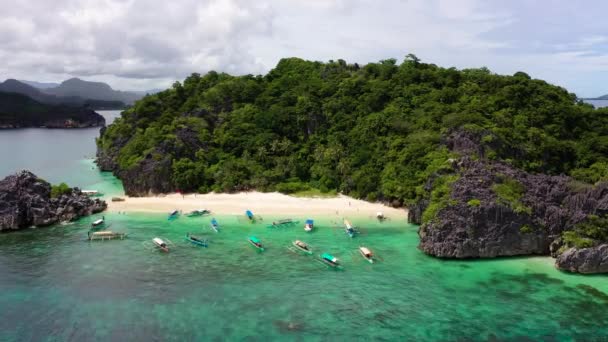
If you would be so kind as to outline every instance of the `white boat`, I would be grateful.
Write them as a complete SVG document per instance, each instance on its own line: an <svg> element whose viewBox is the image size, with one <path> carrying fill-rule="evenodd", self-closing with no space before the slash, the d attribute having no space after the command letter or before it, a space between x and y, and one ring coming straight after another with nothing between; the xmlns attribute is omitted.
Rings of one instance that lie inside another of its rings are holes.
<svg viewBox="0 0 608 342"><path fill-rule="evenodd" d="M104 195L103 194L96 190L81 190L81 193L85 195L93 197L98 196Z"/></svg>
<svg viewBox="0 0 608 342"><path fill-rule="evenodd" d="M380 212L377 212L376 216L378 220L382 221L382 220L386 219L386 218L383 213L384 212L378 211Z"/></svg>
<svg viewBox="0 0 608 342"><path fill-rule="evenodd" d="M105 217L101 217L103 218L94 221L91 225L92 227L96 227L100 226L105 223Z"/></svg>
<svg viewBox="0 0 608 342"><path fill-rule="evenodd" d="M165 252L169 252L169 249L167 243L160 238L156 237L155 236L152 241L158 248Z"/></svg>
<svg viewBox="0 0 608 342"><path fill-rule="evenodd" d="M371 263L374 263L373 253L367 248L365 247L359 247L359 251L362 256Z"/></svg>

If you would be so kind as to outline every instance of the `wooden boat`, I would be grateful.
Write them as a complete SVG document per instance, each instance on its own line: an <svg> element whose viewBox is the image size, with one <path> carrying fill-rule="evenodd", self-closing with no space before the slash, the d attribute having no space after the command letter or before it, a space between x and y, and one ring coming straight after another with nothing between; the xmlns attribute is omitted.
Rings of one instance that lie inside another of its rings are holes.
<svg viewBox="0 0 608 342"><path fill-rule="evenodd" d="M215 231L219 233L219 225L218 221L214 218L212 218L211 223L211 228Z"/></svg>
<svg viewBox="0 0 608 342"><path fill-rule="evenodd" d="M180 212L176 209L169 213L168 218L168 220L176 219L178 216L179 218Z"/></svg>
<svg viewBox="0 0 608 342"><path fill-rule="evenodd" d="M198 209L192 211L187 214L188 217L194 217L201 216L205 215L210 214L210 211L206 209Z"/></svg>
<svg viewBox="0 0 608 342"><path fill-rule="evenodd" d="M271 225L267 226L270 228L273 228L288 227L293 225L297 223L297 221L295 221L289 218L285 219L282 219L277 221L273 221Z"/></svg>
<svg viewBox="0 0 608 342"><path fill-rule="evenodd" d="M103 218L94 221L91 225L92 228L100 228L103 224L104 226L105 221L105 217L101 217Z"/></svg>
<svg viewBox="0 0 608 342"><path fill-rule="evenodd" d="M324 253L320 255L321 261L327 265L334 268L338 268L341 267L339 260L335 257L328 253Z"/></svg>
<svg viewBox="0 0 608 342"><path fill-rule="evenodd" d="M312 254L312 251L310 247L305 243L299 240L296 240L292 242L292 244L295 248L297 250L306 254Z"/></svg>
<svg viewBox="0 0 608 342"><path fill-rule="evenodd" d="M352 239L357 233L357 231L347 219L344 219L345 231Z"/></svg>
<svg viewBox="0 0 608 342"><path fill-rule="evenodd" d="M81 193L88 196L93 197L103 196L103 194L96 190L81 190Z"/></svg>
<svg viewBox="0 0 608 342"><path fill-rule="evenodd" d="M254 236L250 236L248 239L248 240L251 244L253 246L260 251L264 251L264 248L261 242L258 238Z"/></svg>
<svg viewBox="0 0 608 342"><path fill-rule="evenodd" d="M363 247L359 247L359 251L362 256L368 261L371 263L374 263L374 256L372 252L367 248L362 246Z"/></svg>
<svg viewBox="0 0 608 342"><path fill-rule="evenodd" d="M203 239L190 234L191 233L187 233L185 237L186 240L194 244L204 247L208 247L208 241L207 239Z"/></svg>
<svg viewBox="0 0 608 342"><path fill-rule="evenodd" d="M305 222L304 230L307 232L311 232L312 231L314 227L314 223L313 219L307 219Z"/></svg>
<svg viewBox="0 0 608 342"><path fill-rule="evenodd" d="M164 241L161 239L157 237L156 237L152 239L153 243L161 250L168 253L169 251L168 244Z"/></svg>
<svg viewBox="0 0 608 342"><path fill-rule="evenodd" d="M98 240L104 240L121 239L121 240L127 237L127 233L123 233L110 231L106 230L107 231L89 232L88 235L88 239L89 241Z"/></svg>

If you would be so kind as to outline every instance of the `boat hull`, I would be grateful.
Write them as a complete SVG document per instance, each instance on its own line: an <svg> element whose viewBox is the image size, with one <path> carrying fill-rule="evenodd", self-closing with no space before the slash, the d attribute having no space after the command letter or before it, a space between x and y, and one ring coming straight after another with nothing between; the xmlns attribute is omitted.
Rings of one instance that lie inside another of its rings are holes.
<svg viewBox="0 0 608 342"><path fill-rule="evenodd" d="M196 245L203 247L208 247L208 246L207 242L203 241L194 240L191 238L186 236L185 239L186 240Z"/></svg>
<svg viewBox="0 0 608 342"><path fill-rule="evenodd" d="M257 245L257 244L250 240L248 240L251 245L252 246L259 251L264 251L264 247L262 246Z"/></svg>
<svg viewBox="0 0 608 342"><path fill-rule="evenodd" d="M298 251L305 254L311 255L312 253L312 251L311 250L307 250L303 248L295 243L292 243L292 246Z"/></svg>

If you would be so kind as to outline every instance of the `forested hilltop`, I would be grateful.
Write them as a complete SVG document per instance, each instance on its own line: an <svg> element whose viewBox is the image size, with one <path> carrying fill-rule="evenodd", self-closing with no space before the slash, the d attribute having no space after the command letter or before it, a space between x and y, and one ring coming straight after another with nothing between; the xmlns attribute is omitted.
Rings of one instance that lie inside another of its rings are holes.
<svg viewBox="0 0 608 342"><path fill-rule="evenodd" d="M484 68L459 70L424 63L409 54L401 64L391 59L365 65L349 64L342 60L321 63L292 58L284 59L265 76L235 76L213 72L203 75L194 74L166 91L143 98L106 129L98 140L98 164L121 178L129 195L176 191L229 191L250 190L293 192L312 188L322 191L337 191L368 200L381 200L410 207L413 221L424 224L421 235L433 231L433 224L447 210L463 205L472 210L512 210L514 214L535 217L534 209L526 203L524 180L531 174L568 175L563 184L579 184L578 190L608 178L608 109L595 109L564 89L530 77L521 71L511 76L497 75ZM507 168L487 179L488 199L451 193L463 174L471 170L490 170L494 167ZM427 253L448 257L471 257L539 253L524 248L521 252L456 254L435 252L429 247ZM539 223L527 223L527 228L508 226L523 236L542 231ZM542 233L551 241L562 231ZM549 252L548 243L543 240L538 250ZM474 232L467 237L479 241ZM595 207L593 214L601 214L601 210ZM586 221L585 213L579 221Z"/></svg>

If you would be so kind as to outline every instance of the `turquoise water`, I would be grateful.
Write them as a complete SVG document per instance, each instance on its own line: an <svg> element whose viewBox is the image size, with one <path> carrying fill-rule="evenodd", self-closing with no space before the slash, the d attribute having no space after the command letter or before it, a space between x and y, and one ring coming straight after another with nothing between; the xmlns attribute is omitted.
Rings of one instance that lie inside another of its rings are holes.
<svg viewBox="0 0 608 342"><path fill-rule="evenodd" d="M309 235L302 230L305 217L297 217L301 224L287 229L269 229L266 224L280 217L264 217L265 222L253 225L236 216L217 216L222 228L219 234L209 230L210 217L186 218L168 221L165 214L104 213L111 230L129 232L129 238L122 241L86 242L86 235L91 222L99 216L89 217L69 225L25 230L0 236L0 341L30 341L153 340L168 341L201 340L409 340L413 341L514 340L590 340L608 337L608 277L572 275L556 271L550 258L516 258L476 261L447 261L431 258L417 250L417 227L398 221L379 222L366 218L351 218L354 224L362 227L365 234L351 240L337 225L337 217L315 217L317 229ZM90 151L82 147L50 149L50 162L24 158L20 164L11 159L12 166L32 168L48 179L119 194L121 185L110 175L98 172L87 157L95 153L93 144ZM309 243L317 254L328 252L343 260L344 270L329 269L310 256L294 254L287 247L296 238ZM68 142L64 131L40 130L26 133L27 140L3 140L5 132L0 132L0 141L21 146L35 141L42 146L51 133L49 143ZM372 266L356 252L361 244L369 247L384 260ZM152 248L150 242L155 235L172 241L171 252L166 254ZM183 240L187 231L210 239L209 248L197 247ZM252 234L260 238L266 247L264 253L255 251L245 239ZM74 144L85 144L97 134L93 129L88 136L73 134ZM0 171L7 174L7 164L2 164ZM2 153L13 149L3 146ZM2 161L11 156L3 154Z"/></svg>

